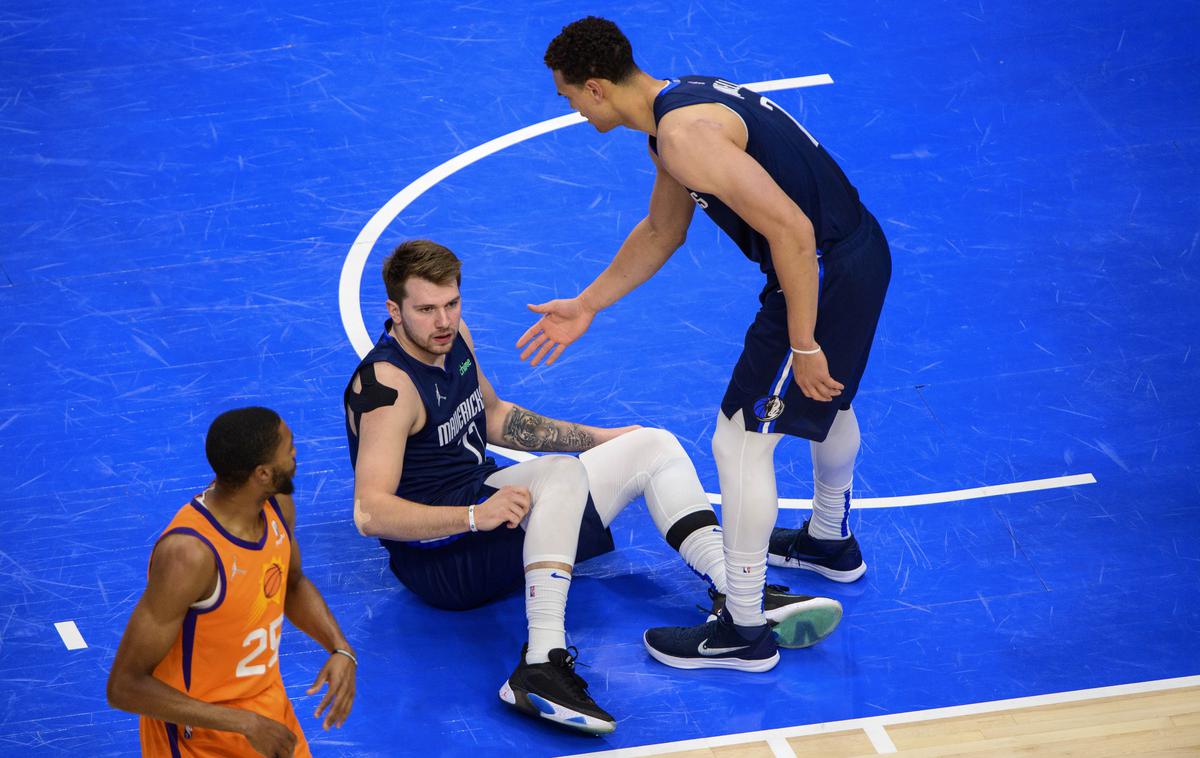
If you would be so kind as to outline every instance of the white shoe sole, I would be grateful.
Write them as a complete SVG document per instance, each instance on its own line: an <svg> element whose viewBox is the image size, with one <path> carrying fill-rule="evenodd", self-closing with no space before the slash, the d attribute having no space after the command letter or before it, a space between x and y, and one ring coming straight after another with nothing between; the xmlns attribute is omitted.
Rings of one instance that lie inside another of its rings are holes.
<svg viewBox="0 0 1200 758"><path fill-rule="evenodd" d="M843 615L842 605L834 599L819 597L815 597L809 600L798 602L764 612L767 620L774 625L772 629L778 645L785 648L805 648L817 644L831 635L837 628Z"/></svg>
<svg viewBox="0 0 1200 758"><path fill-rule="evenodd" d="M849 583L858 580L866 571L867 567L865 561L854 569L847 571L838 571L817 564L805 562L768 553L767 563L772 566L813 571L831 580L843 583Z"/></svg>
<svg viewBox="0 0 1200 758"><path fill-rule="evenodd" d="M615 729L615 723L602 720L579 712L532 693L521 696L513 690L507 680L498 692L501 700L528 714L538 716L568 728L596 735L612 733ZM517 702L520 696L523 702Z"/></svg>
<svg viewBox="0 0 1200 758"><path fill-rule="evenodd" d="M781 657L777 651L768 659L749 660L734 658L681 658L662 653L650 645L644 634L643 639L644 646L651 657L664 664L678 669L697 669L710 668L729 669L750 672L763 672L768 671L775 667Z"/></svg>

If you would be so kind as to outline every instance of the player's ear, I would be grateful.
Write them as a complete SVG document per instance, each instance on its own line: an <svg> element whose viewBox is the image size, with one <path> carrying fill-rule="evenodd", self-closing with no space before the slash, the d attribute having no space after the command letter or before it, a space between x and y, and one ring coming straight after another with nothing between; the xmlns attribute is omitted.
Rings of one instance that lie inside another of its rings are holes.
<svg viewBox="0 0 1200 758"><path fill-rule="evenodd" d="M265 488L269 488L273 481L274 477L273 472L268 464L260 464L255 468L250 477L256 485Z"/></svg>
<svg viewBox="0 0 1200 758"><path fill-rule="evenodd" d="M386 306L389 316L394 323L398 324L402 322L401 313L401 309L399 304L389 298L386 302Z"/></svg>

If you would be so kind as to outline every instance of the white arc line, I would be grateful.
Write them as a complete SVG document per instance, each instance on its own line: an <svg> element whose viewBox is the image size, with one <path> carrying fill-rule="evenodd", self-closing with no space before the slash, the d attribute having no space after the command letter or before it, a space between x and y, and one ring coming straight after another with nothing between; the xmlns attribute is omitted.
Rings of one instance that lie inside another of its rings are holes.
<svg viewBox="0 0 1200 758"><path fill-rule="evenodd" d="M1025 481L917 495L874 498L854 498L853 503L854 508L889 508L952 502L993 497L1004 495L1098 483L1091 473ZM778 507L788 509L812 509L811 499L800 499L780 498ZM710 502L718 505L722 502L719 494L708 493Z"/></svg>
<svg viewBox="0 0 1200 758"><path fill-rule="evenodd" d="M62 622L56 622L54 625L60 637L68 650L84 649L88 647L82 636L80 631L74 621L66 621Z"/></svg>
<svg viewBox="0 0 1200 758"><path fill-rule="evenodd" d="M585 121L577 112L542 121L493 139L456 156L432 169L405 187L376 212L356 237L344 262L339 281L339 307L343 327L357 354L362 358L372 348L373 342L366 328L361 309L361 281L367 258L387 226L408 206L441 181L472 164L506 148L537 136ZM885 498L862 498L855 501L856 507L869 508L893 507L954 501L1095 482L1094 476L1088 474L1075 477L1064 477L922 495ZM750 83L745 86L764 92L834 84L828 73ZM488 449L518 462L532 458L532 454L489 445ZM780 499L781 508L811 508L811 500ZM720 504L720 496L709 493L710 502Z"/></svg>
<svg viewBox="0 0 1200 758"><path fill-rule="evenodd" d="M404 188L375 213L360 232L351 247L342 269L339 282L339 306L343 327L352 345L360 357L365 356L373 344L365 325L361 311L360 293L362 276L368 256L384 230L405 208L438 183L464 168L505 148L546 133L586 121L577 112L537 123L498 137L458 155L432 169ZM744 85L762 91L771 91L831 84L834 80L827 74L762 81Z"/></svg>

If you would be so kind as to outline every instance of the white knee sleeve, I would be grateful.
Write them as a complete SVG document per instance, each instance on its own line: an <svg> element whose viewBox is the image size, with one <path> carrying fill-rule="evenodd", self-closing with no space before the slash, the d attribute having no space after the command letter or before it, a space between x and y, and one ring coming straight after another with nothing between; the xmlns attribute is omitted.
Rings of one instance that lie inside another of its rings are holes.
<svg viewBox="0 0 1200 758"><path fill-rule="evenodd" d="M587 470L593 500L605 526L609 526L624 507L635 498L644 494L652 519L661 534L666 535L671 526L692 512L712 510L692 462L674 435L664 429L644 428L623 435L580 455L580 460Z"/></svg>
<svg viewBox="0 0 1200 758"><path fill-rule="evenodd" d="M494 488L509 485L528 487L531 495L532 507L522 525L526 532L523 551L525 566L541 562L554 562L574 565L580 527L588 496L588 474L582 463L574 457L561 455L547 455L504 468L490 476L486 483Z"/></svg>

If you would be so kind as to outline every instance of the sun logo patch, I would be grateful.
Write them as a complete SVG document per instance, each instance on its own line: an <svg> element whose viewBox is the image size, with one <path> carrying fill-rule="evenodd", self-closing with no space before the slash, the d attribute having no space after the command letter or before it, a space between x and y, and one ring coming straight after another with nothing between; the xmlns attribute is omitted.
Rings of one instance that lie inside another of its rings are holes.
<svg viewBox="0 0 1200 758"><path fill-rule="evenodd" d="M263 566L261 576L261 590L253 604L252 613L255 623L263 617L269 605L282 603L285 578L285 572L281 561L277 557Z"/></svg>

